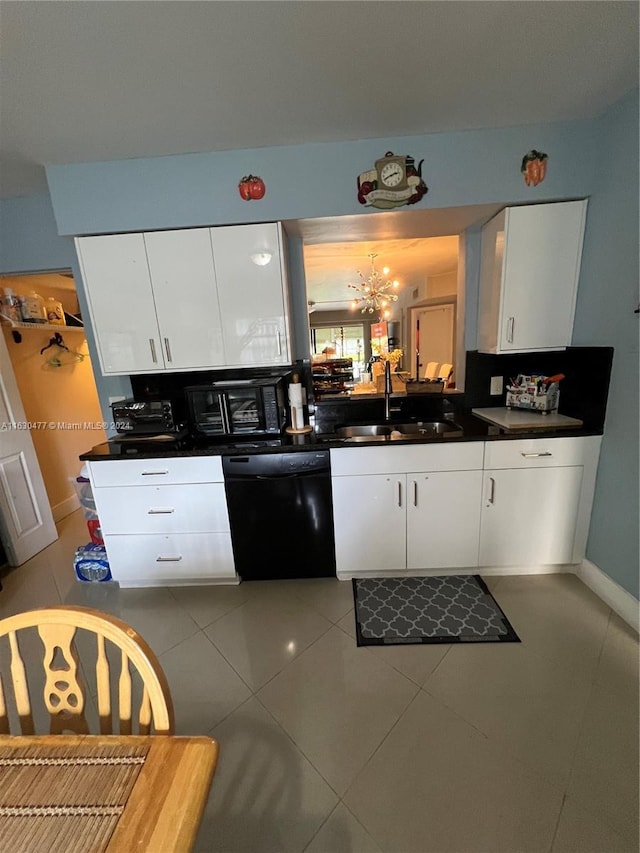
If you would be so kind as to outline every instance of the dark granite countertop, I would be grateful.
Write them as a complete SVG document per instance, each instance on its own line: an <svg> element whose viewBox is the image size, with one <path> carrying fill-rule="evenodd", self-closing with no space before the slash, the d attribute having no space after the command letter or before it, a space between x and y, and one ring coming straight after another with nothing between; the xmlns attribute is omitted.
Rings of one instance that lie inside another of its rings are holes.
<svg viewBox="0 0 640 853"><path fill-rule="evenodd" d="M541 430L521 431L508 433L470 414L457 413L445 416L462 426L463 436L428 438L414 438L410 440L368 441L360 439L356 442L340 439L333 433L312 433L308 435L289 435L267 440L249 439L232 443L189 437L176 443L148 442L133 443L120 441L116 438L96 446L79 457L85 461L101 461L137 458L159 458L256 454L290 452L334 448L395 445L400 446L423 444L532 438L577 437L602 434L602 430L585 428L546 430L541 420Z"/></svg>

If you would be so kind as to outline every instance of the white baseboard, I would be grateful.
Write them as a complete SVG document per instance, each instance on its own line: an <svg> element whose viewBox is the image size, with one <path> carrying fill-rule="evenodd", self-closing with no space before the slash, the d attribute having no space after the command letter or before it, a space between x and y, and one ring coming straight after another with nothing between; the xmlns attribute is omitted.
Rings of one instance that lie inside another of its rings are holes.
<svg viewBox="0 0 640 853"><path fill-rule="evenodd" d="M79 508L80 506L79 500L77 495L73 495L68 498L51 507L53 518L56 523Z"/></svg>
<svg viewBox="0 0 640 853"><path fill-rule="evenodd" d="M639 634L640 632L640 605L637 599L613 580L596 565L585 558L577 568L577 576L602 600Z"/></svg>

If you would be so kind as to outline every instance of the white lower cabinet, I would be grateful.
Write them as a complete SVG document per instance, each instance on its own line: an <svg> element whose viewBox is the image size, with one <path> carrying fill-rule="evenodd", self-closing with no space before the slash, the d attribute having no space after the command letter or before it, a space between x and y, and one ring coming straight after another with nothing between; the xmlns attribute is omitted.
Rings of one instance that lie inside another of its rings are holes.
<svg viewBox="0 0 640 853"><path fill-rule="evenodd" d="M521 439L486 443L480 542L480 566L534 568L543 565L575 564L584 558L594 491L601 438L596 436L570 438L562 437Z"/></svg>
<svg viewBox="0 0 640 853"><path fill-rule="evenodd" d="M395 571L406 566L406 510L403 498L405 490L405 476L365 475L332 478L335 543L337 573L354 574L373 571Z"/></svg>
<svg viewBox="0 0 640 853"><path fill-rule="evenodd" d="M440 568L471 567L478 565L478 547L480 526L482 471L449 471L407 475L407 568L412 570Z"/></svg>
<svg viewBox="0 0 640 853"><path fill-rule="evenodd" d="M337 575L342 578L382 572L422 571L440 568L477 566L480 522L483 443L441 447L427 446L331 450L333 503ZM354 473L360 471L386 469L396 467L393 473Z"/></svg>
<svg viewBox="0 0 640 853"><path fill-rule="evenodd" d="M200 459L180 458L149 460L120 460L88 463L97 513L101 524L113 579L123 587L162 586L216 583L237 583L221 464L218 458L204 457Z"/></svg>
<svg viewBox="0 0 640 853"><path fill-rule="evenodd" d="M528 566L571 563L572 559L583 472L582 466L552 468L492 470L485 472L485 496L483 501L479 563L483 566Z"/></svg>

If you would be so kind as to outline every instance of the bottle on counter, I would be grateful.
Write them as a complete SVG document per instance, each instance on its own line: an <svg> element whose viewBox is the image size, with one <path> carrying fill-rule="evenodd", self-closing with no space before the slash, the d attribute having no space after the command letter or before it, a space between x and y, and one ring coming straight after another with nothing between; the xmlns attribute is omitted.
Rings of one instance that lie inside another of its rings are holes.
<svg viewBox="0 0 640 853"><path fill-rule="evenodd" d="M24 322L39 323L46 324L46 318L45 303L43 297L34 291L31 291L24 299L22 306L22 318Z"/></svg>
<svg viewBox="0 0 640 853"><path fill-rule="evenodd" d="M45 304L46 316L46 323L53 325L66 325L64 310L61 302L52 297L48 297Z"/></svg>
<svg viewBox="0 0 640 853"><path fill-rule="evenodd" d="M0 301L0 313L7 319L12 322L21 322L22 318L20 308L20 304L17 297L13 294L13 290L10 288L4 288L4 294Z"/></svg>

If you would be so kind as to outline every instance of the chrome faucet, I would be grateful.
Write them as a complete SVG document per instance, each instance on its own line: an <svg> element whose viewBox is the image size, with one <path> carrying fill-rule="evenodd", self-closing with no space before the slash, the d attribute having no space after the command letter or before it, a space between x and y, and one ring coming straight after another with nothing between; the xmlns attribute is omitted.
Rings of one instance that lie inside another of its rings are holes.
<svg viewBox="0 0 640 853"><path fill-rule="evenodd" d="M391 365L389 360L385 361L384 382L384 418L387 422L391 420L390 403L390 399L392 391Z"/></svg>

